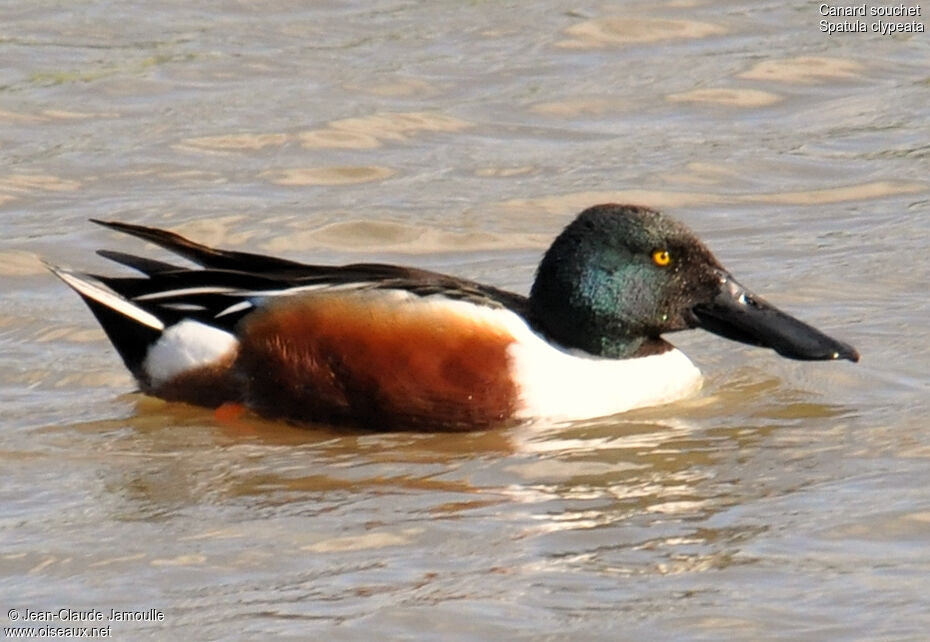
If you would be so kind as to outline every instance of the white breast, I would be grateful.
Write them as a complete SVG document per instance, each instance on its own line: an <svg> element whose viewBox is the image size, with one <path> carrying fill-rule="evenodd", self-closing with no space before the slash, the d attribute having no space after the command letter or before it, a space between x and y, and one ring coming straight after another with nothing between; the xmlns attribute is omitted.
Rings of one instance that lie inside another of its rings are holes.
<svg viewBox="0 0 930 642"><path fill-rule="evenodd" d="M691 395L700 388L702 380L700 372L683 352L674 349L661 354L639 358L619 360L595 357L579 351L560 349L545 341L521 321L524 331L513 328L516 341L509 349L512 361L513 376L520 386L519 418L583 419L610 415L638 408L668 403Z"/></svg>

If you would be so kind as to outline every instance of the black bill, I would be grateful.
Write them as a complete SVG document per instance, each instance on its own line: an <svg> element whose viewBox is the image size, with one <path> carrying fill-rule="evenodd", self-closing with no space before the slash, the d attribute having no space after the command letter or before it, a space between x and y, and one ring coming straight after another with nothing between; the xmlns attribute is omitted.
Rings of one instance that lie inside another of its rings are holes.
<svg viewBox="0 0 930 642"><path fill-rule="evenodd" d="M699 327L732 340L770 348L786 358L802 360L825 360L846 359L857 363L860 354L850 345L832 338L809 325L785 313L758 297L738 283L728 273L720 271L720 290L710 302L699 304L692 309Z"/></svg>

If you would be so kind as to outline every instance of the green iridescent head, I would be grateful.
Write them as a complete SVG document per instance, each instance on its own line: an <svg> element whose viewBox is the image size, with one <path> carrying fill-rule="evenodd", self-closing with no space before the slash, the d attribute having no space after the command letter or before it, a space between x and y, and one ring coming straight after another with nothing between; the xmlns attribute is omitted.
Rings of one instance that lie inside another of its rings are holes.
<svg viewBox="0 0 930 642"><path fill-rule="evenodd" d="M530 297L531 319L539 331L563 346L610 358L631 358L668 348L659 335L700 326L731 339L772 348L786 357L801 359L859 359L854 349L781 312L737 283L708 249L684 224L653 210L633 205L601 204L583 211L554 241L539 266Z"/></svg>

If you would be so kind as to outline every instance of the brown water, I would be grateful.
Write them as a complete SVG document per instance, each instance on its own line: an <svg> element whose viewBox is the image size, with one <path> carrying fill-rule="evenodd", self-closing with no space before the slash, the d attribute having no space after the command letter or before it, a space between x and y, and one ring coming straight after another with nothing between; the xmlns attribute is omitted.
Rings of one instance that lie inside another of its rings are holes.
<svg viewBox="0 0 930 642"><path fill-rule="evenodd" d="M555 2L313 3L126 3L99 1L6 3L0 10L0 350L0 621L13 609L160 610L163 622L111 622L113 639L285 639L922 640L930 627L930 305L926 294L930 271L930 42L926 35L820 34L818 2L688 2L561 5ZM739 278L774 302L860 348L862 363L799 363L698 332L673 337L707 373L704 391L687 402L590 423L461 435L351 434L253 422L218 423L209 412L142 398L82 302L42 269L37 256L89 270L117 270L92 253L101 246L137 252L144 246L86 223L90 216L166 226L207 242L315 261L399 260L526 291L541 250L578 209L609 199L662 207L692 225Z"/></svg>

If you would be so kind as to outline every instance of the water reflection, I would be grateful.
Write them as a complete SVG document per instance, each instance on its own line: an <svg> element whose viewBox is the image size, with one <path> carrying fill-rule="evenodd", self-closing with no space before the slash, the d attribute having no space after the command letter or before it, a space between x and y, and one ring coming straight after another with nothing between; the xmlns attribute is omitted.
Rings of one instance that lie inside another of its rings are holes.
<svg viewBox="0 0 930 642"><path fill-rule="evenodd" d="M250 417L218 422L210 411L134 396L136 411L131 418L46 428L51 434L105 434L107 442L97 461L101 480L98 501L113 522L157 524L174 520L193 510L211 512L214 517L167 551L91 559L92 564L205 565L253 564L255 559L242 555L246 541L275 539L279 555L361 555L374 549L419 549L432 539L436 521L490 520L509 542L538 551L532 560L514 560L521 572L574 569L607 574L662 574L705 571L753 561L740 553L743 543L766 531L769 524L740 520L738 507L761 498L786 494L798 489L764 474L754 456L783 424L837 417L849 410L820 403L774 379L763 379L743 373L746 377L691 401L608 420L567 425L531 426L466 434L356 433L323 427L299 428ZM205 556L197 552L204 540L227 543ZM295 518L312 519L293 532L287 526ZM222 517L228 513L251 516L245 522Z"/></svg>

